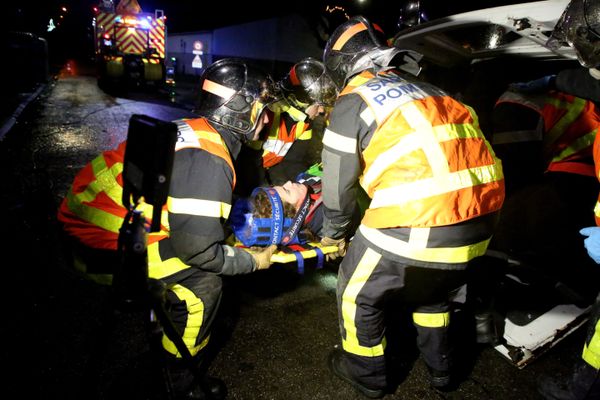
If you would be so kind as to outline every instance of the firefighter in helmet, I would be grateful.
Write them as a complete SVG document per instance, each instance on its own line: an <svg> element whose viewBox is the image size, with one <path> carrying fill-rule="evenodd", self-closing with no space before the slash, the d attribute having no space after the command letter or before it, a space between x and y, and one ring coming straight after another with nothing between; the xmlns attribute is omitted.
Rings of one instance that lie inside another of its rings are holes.
<svg viewBox="0 0 600 400"><path fill-rule="evenodd" d="M275 246L266 247L262 252L251 254L241 249L225 245L226 234L222 223L228 218L232 202L232 192L236 179L233 161L237 156L243 143L253 140L268 122L267 105L274 100L274 84L267 74L242 60L230 58L219 60L207 68L201 78L198 111L201 118L175 121L178 129L169 195L161 220L161 231L148 235L148 275L165 283L168 289L166 299L170 316L199 369L222 294L222 276L244 274L269 267L271 254L276 250ZM68 194L59 209L58 218L62 223L65 231L75 243L80 257L88 267L88 272L98 272L109 265L94 265L98 255L116 252L118 232L126 212L120 201L125 142L115 150L106 151L85 167L77 176ZM190 399L221 398L225 396L225 386L220 380L205 376L199 386L194 384L194 375L185 363L174 342L168 336L163 336L162 342L174 391L178 397Z"/></svg>
<svg viewBox="0 0 600 400"><path fill-rule="evenodd" d="M322 63L314 58L308 57L293 65L287 75L276 84L282 98L269 106L272 115L270 122L258 141L252 144L255 150L245 149L240 162L254 167L245 169L248 175L237 192L244 197L248 196L256 186L281 185L288 181L294 180L296 176L320 161L321 141L328 114L337 96L337 89L330 77L328 76Z"/></svg>
<svg viewBox="0 0 600 400"><path fill-rule="evenodd" d="M419 68L416 54L387 46L383 32L363 17L357 15L338 27L324 49L324 64L340 91L323 138L323 200L324 206L323 245L338 245L338 256L345 255L339 267L337 289L337 301L342 347L333 350L327 361L332 372L369 398L381 398L389 389L385 357L385 310L387 302L400 300L410 310L418 334L417 344L430 372L430 384L437 389L447 389L451 383L452 356L448 339L451 293L465 283L465 270L468 262L486 252L504 197L504 184L501 166L479 128L474 110L457 101L441 90L416 78ZM347 228L354 210L358 183L367 193L372 201L349 245Z"/></svg>
<svg viewBox="0 0 600 400"><path fill-rule="evenodd" d="M585 68L560 71L556 76L545 80L559 90L580 97L594 101L597 107L600 101L600 2L591 0L572 0L559 19L548 42L549 47L554 48L564 45L573 46L579 62ZM567 381L562 382L556 378L544 377L540 380L538 389L544 398L558 400L600 399L600 295L593 305L588 323L588 329L581 356L574 366L572 374ZM580 232L585 238L584 245L589 255L596 263L600 264L600 195L594 211L596 219L596 226L583 228ZM596 177L600 179L600 138L596 135L593 147L593 154ZM529 83L530 87L535 85L534 81ZM544 81L543 77L536 82Z"/></svg>

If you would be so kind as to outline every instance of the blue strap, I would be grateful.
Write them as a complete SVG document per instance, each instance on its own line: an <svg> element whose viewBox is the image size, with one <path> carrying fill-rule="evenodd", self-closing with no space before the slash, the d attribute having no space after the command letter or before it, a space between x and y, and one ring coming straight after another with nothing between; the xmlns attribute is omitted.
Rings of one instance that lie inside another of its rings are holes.
<svg viewBox="0 0 600 400"><path fill-rule="evenodd" d="M316 267L317 269L321 269L323 267L324 259L324 255L321 249L317 247L315 247L312 249L316 252L317 258L317 263Z"/></svg>
<svg viewBox="0 0 600 400"><path fill-rule="evenodd" d="M297 261L298 267L298 273L301 275L305 274L304 273L304 259L301 253L296 251L293 253L295 256Z"/></svg>

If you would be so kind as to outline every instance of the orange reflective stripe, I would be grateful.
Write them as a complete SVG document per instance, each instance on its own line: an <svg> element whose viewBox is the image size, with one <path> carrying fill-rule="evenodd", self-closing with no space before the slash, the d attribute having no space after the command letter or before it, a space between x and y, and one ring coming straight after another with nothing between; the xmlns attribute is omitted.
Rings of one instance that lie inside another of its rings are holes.
<svg viewBox="0 0 600 400"><path fill-rule="evenodd" d="M351 38L358 33L368 29L366 25L360 22L351 27L342 34L338 39L332 48L332 49L337 51L341 49L347 42Z"/></svg>
<svg viewBox="0 0 600 400"><path fill-rule="evenodd" d="M230 166L233 174L233 186L235 186L236 180L236 176L235 171L231 157L226 145L223 141L218 132L209 124L208 124L204 118L194 119L185 121L196 133L201 147L212 154L221 158ZM218 135L219 143L211 140L203 139L201 133L205 132Z"/></svg>
<svg viewBox="0 0 600 400"><path fill-rule="evenodd" d="M298 86L300 85L300 81L297 76L296 71L296 66L295 66L291 69L290 74L290 80L293 85Z"/></svg>
<svg viewBox="0 0 600 400"><path fill-rule="evenodd" d="M209 80L205 80L203 83L202 89L208 92L216 95L224 99L229 99L235 94L235 90L232 89Z"/></svg>

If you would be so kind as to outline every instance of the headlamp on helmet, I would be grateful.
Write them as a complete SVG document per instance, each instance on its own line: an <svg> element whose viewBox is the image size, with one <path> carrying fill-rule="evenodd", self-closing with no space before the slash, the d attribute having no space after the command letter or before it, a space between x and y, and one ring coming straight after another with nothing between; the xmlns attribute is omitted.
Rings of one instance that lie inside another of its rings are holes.
<svg viewBox="0 0 600 400"><path fill-rule="evenodd" d="M243 60L234 58L227 58L215 62L206 69L200 80L200 92L197 110L199 114L209 120L225 127L245 138L250 138L253 134L263 110L270 103L276 100L274 83L268 74Z"/></svg>

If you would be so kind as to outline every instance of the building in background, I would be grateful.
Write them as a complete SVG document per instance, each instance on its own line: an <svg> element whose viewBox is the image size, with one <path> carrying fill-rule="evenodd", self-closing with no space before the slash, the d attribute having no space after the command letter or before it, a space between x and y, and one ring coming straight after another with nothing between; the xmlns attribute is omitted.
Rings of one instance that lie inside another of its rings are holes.
<svg viewBox="0 0 600 400"><path fill-rule="evenodd" d="M321 59L323 49L320 45L316 31L310 25L307 19L297 14L292 14L286 16L262 20L205 31L178 33L171 33L167 38L166 48L168 65L173 66L176 74L181 75L199 76L206 67L216 60L227 57L239 57L253 60L271 73L276 79L288 72L291 65L303 58L310 56Z"/></svg>

